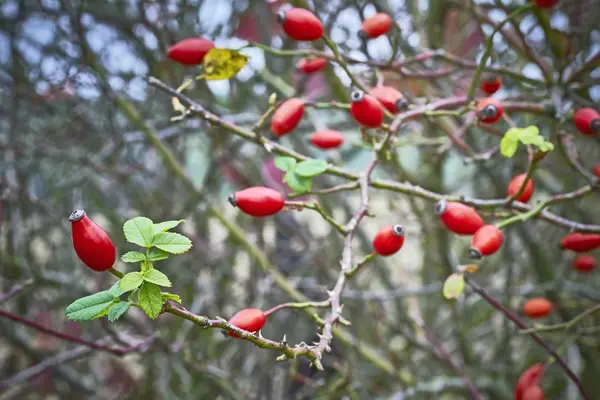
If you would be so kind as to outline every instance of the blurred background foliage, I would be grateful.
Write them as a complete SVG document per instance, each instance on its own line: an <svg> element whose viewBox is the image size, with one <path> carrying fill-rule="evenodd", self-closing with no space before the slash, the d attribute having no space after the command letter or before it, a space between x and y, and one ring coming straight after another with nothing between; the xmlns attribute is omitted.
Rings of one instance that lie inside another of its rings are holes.
<svg viewBox="0 0 600 400"><path fill-rule="evenodd" d="M269 153L197 118L175 123L169 97L146 84L146 77L154 76L175 87L195 72L165 58L168 46L191 35L211 38L218 47L240 48L249 40L285 49L310 47L283 37L274 17L283 1L3 0L0 8L0 293L26 281L27 287L0 307L55 329L88 338L133 344L159 333L147 349L121 358L77 346L0 318L0 399L28 398L193 399L468 399L464 382L439 354L413 321L420 317L488 399L510 399L518 374L535 362L546 361L549 355L469 289L458 301L445 301L441 294L441 283L465 258L470 238L455 237L441 228L430 201L385 191L371 191L374 217L364 221L356 239L356 259L371 251L370 240L379 227L394 220L407 228L407 242L401 253L374 262L349 283L342 297L352 343L333 342L333 352L324 358L325 372L317 372L303 359L276 364L276 354L165 314L153 322L134 310L115 324L97 320L81 324L67 322L63 308L75 299L110 286L114 277L87 270L72 251L68 216L74 208L84 208L112 237L120 255L132 249L123 239L122 223L139 214L157 221L185 218L180 230L193 239L193 251L160 264L188 309L201 315L228 317L239 309L252 306L265 309L291 299L275 284L270 269L282 272L290 284L311 299L323 300L338 274L342 240L315 212L286 212L265 220L249 218L227 204L227 194L248 186L265 185L285 190ZM438 48L472 61L478 59L491 26L524 1L360 0L290 1L315 10L342 51L358 59L389 60L396 50L401 59ZM600 301L600 280L597 273L582 276L571 271L572 254L559 251L558 242L568 231L539 220L508 227L503 251L483 262L476 281L518 314L526 297L547 296L558 305L547 324L565 321ZM502 198L510 177L527 169L527 153L520 150L512 160L496 155L484 162L465 162L465 154L447 144L449 135L463 124L459 118L421 119L404 125L392 157L378 168L374 176L412 183L437 192L485 198ZM186 92L210 110L239 125L251 127L267 108L270 93L322 101L349 99L349 79L337 64L307 78L295 72L296 57L276 57L257 48L246 48L251 62L230 81L198 82ZM600 49L598 0L564 1L553 14L526 15L518 24L532 49L559 73L577 67ZM510 114L517 126L538 125L546 138L573 129L559 120L572 105L597 104L600 99L600 69L583 74L579 87L544 86L542 71L506 37L496 36L492 62L542 82L537 86L506 76L500 98L558 105L558 119L519 113ZM370 151L362 145L360 131L344 110L308 110L299 128L280 142L299 152L359 171L368 163ZM416 102L464 94L474 71L431 60L407 68L414 76L385 71L378 76ZM593 328L600 320L591 316L582 323L591 334L557 332L545 335L581 377L592 398L600 399L600 342ZM588 180L568 164L560 151L554 151L535 170L536 199L582 187ZM291 344L316 341L314 320L302 312L293 310L274 313L263 330L263 336L278 340L285 334ZM356 35L362 19L378 10L389 13L403 27L396 44L385 36L365 43ZM556 214L581 222L600 223L599 197L597 193L552 208ZM317 196L324 209L343 224L359 205L356 191ZM308 146L307 133L326 127L345 132L347 143L340 151L325 154ZM549 399L577 399L576 392L558 366L550 366L543 384ZM599 142L576 135L572 138L583 165L590 168L600 160ZM463 137L478 154L497 147L500 139L475 126ZM360 355L365 346L393 365L392 375ZM351 69L373 86L376 76L359 64ZM344 182L336 177L320 177L314 184L323 188ZM417 73L452 67L451 73L424 79ZM175 157L165 160L152 138L158 138ZM185 177L174 173L179 164L184 168Z"/></svg>

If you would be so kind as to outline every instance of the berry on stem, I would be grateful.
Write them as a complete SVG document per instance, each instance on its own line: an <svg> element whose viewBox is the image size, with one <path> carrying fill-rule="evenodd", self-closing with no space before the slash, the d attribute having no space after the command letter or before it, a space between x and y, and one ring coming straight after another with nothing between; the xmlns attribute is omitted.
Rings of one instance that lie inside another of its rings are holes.
<svg viewBox="0 0 600 400"><path fill-rule="evenodd" d="M182 64L192 66L202 64L204 56L212 49L216 46L211 40L200 38L187 38L175 44L168 49L168 57L172 60Z"/></svg>
<svg viewBox="0 0 600 400"><path fill-rule="evenodd" d="M489 95L496 93L500 88L502 84L502 77L498 75L492 74L488 74L483 77L480 83L480 87L482 91Z"/></svg>
<svg viewBox="0 0 600 400"><path fill-rule="evenodd" d="M485 225L476 231L472 239L469 254L471 258L478 259L495 253L501 248L503 241L503 234L501 230L494 225Z"/></svg>
<svg viewBox="0 0 600 400"><path fill-rule="evenodd" d="M574 117L574 122L576 127L582 134L589 135L600 133L600 114L595 109L589 108L582 108L575 112Z"/></svg>
<svg viewBox="0 0 600 400"><path fill-rule="evenodd" d="M558 4L559 0L534 0L536 4L539 8L551 8Z"/></svg>
<svg viewBox="0 0 600 400"><path fill-rule="evenodd" d="M389 31L393 23L392 18L388 14L382 13L376 13L376 14L366 19L362 22L361 29L358 34L362 38L375 38L385 34Z"/></svg>
<svg viewBox="0 0 600 400"><path fill-rule="evenodd" d="M531 319L535 319L544 317L550 314L552 310L553 306L551 302L544 298L533 298L526 301L523 307L523 311L526 316Z"/></svg>
<svg viewBox="0 0 600 400"><path fill-rule="evenodd" d="M524 400L524 393L530 388L534 386L538 386L540 381L543 377L544 373L544 365L540 363L536 363L523 372L520 376L517 382L515 389L515 400Z"/></svg>
<svg viewBox="0 0 600 400"><path fill-rule="evenodd" d="M359 90L354 90L351 95L352 103L350 107L350 112L354 119L361 125L372 128L380 126L383 121L383 107L379 101L374 97Z"/></svg>
<svg viewBox="0 0 600 400"><path fill-rule="evenodd" d="M511 197L518 193L522 186L525 181L527 174L525 173L514 176L507 187L507 196ZM534 190L534 184L533 179L529 179L522 193L516 200L525 203L532 197Z"/></svg>
<svg viewBox="0 0 600 400"><path fill-rule="evenodd" d="M344 141L344 135L338 131L332 130L324 130L320 131L316 131L310 135L309 139L313 145L324 150L336 148L342 145Z"/></svg>
<svg viewBox="0 0 600 400"><path fill-rule="evenodd" d="M435 204L435 211L440 217L446 228L455 233L461 235L471 235L473 234L484 225L484 221L474 208L457 202L448 202L445 200L441 200Z"/></svg>
<svg viewBox="0 0 600 400"><path fill-rule="evenodd" d="M322 37L323 33L323 27L321 22L314 13L304 8L292 8L277 13L277 20L282 26L285 33L291 38L298 41L315 41Z"/></svg>
<svg viewBox="0 0 600 400"><path fill-rule="evenodd" d="M595 249L600 247L600 234L583 233L575 232L567 235L561 240L560 245L563 250L569 250L577 252L587 252Z"/></svg>
<svg viewBox="0 0 600 400"><path fill-rule="evenodd" d="M273 114L270 129L275 135L280 137L293 130L299 124L304 112L304 100L297 98L291 98L282 103Z"/></svg>
<svg viewBox="0 0 600 400"><path fill-rule="evenodd" d="M377 99L386 109L392 113L404 111L408 108L408 102L401 92L395 88L390 86L377 86L372 88L369 92L369 94Z"/></svg>
<svg viewBox="0 0 600 400"><path fill-rule="evenodd" d="M594 256L588 255L579 255L574 259L573 264L574 269L580 272L589 272L593 270L596 266L597 262Z"/></svg>
<svg viewBox="0 0 600 400"><path fill-rule="evenodd" d="M476 110L476 114L478 118L481 122L488 123L495 123L502 117L503 113L503 107L500 101L492 98L484 98L477 103Z"/></svg>
<svg viewBox="0 0 600 400"><path fill-rule="evenodd" d="M389 256L399 251L403 246L405 229L400 225L397 224L383 228L377 233L373 240L373 248L375 252L381 256Z"/></svg>
<svg viewBox="0 0 600 400"><path fill-rule="evenodd" d="M285 203L283 195L274 189L259 186L257 187L251 187L237 192L229 196L228 201L235 207L237 207L246 214L257 217L263 217L275 214L283 208Z"/></svg>
<svg viewBox="0 0 600 400"><path fill-rule="evenodd" d="M318 71L324 68L327 64L328 59L320 57L315 58L304 58L299 61L296 66L297 70L305 74L310 74Z"/></svg>
<svg viewBox="0 0 600 400"><path fill-rule="evenodd" d="M237 313L228 321L230 325L233 325L241 329L251 332L256 332L260 330L264 326L266 321L266 317L262 310L254 308L250 308L241 310ZM234 337L239 337L238 335L232 332L228 332L228 335Z"/></svg>
<svg viewBox="0 0 600 400"><path fill-rule="evenodd" d="M91 269L97 271L107 271L114 265L116 258L116 252L114 244L106 232L89 218L84 210L79 209L73 211L69 217L69 221L71 221L72 235L73 245L76 253L83 263Z"/></svg>

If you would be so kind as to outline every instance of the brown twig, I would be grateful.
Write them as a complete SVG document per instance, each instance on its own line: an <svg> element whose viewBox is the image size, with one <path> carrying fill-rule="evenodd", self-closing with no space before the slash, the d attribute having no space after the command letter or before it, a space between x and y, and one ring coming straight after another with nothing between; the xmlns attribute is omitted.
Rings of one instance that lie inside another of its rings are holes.
<svg viewBox="0 0 600 400"><path fill-rule="evenodd" d="M0 304L3 303L19 293L23 290L29 286L33 284L33 279L28 279L11 288L7 293L0 295Z"/></svg>

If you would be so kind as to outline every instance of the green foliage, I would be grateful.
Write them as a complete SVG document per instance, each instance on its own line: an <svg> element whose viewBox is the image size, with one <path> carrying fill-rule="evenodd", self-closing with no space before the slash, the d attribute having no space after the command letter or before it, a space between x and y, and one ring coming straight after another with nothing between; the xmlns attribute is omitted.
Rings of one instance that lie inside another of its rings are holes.
<svg viewBox="0 0 600 400"><path fill-rule="evenodd" d="M322 174L327 170L329 165L325 160L312 159L296 163L296 160L290 157L275 157L275 166L286 173L283 178L283 181L293 190L297 193L305 193L310 191L312 187L312 177Z"/></svg>
<svg viewBox="0 0 600 400"><path fill-rule="evenodd" d="M171 283L167 276L163 273L155 269L151 269L143 273L143 280L147 282L153 283L159 286L171 287Z"/></svg>
<svg viewBox="0 0 600 400"><path fill-rule="evenodd" d="M138 294L138 304L143 311L152 319L157 318L160 313L163 304L161 292L159 286L153 283L149 282L144 282L141 287Z"/></svg>
<svg viewBox="0 0 600 400"><path fill-rule="evenodd" d="M124 275L120 280L120 287L123 292L127 292L133 290L137 288L142 284L143 280L142 273L135 271L136 272L131 272Z"/></svg>
<svg viewBox="0 0 600 400"><path fill-rule="evenodd" d="M143 217L137 217L127 221L124 225L123 228L126 240L131 243L136 244L143 247L148 247L152 244L153 232L153 222L149 218Z"/></svg>
<svg viewBox="0 0 600 400"><path fill-rule="evenodd" d="M66 309L66 315L70 320L79 321L91 320L106 309L111 306L115 298L114 294L109 291L102 291L79 299L70 304Z"/></svg>
<svg viewBox="0 0 600 400"><path fill-rule="evenodd" d="M298 164L295 169L295 173L303 177L310 177L317 176L324 173L328 167L328 163L323 160L314 159L310 160L303 161Z"/></svg>
<svg viewBox="0 0 600 400"><path fill-rule="evenodd" d="M120 302L111 307L108 313L108 321L113 322L120 318L128 309L131 303L127 302Z"/></svg>
<svg viewBox="0 0 600 400"><path fill-rule="evenodd" d="M529 126L526 128L511 128L503 137L500 144L500 151L503 156L509 158L513 157L517 150L519 142L525 144L530 144L536 146L541 152L548 152L554 150L554 146L551 142L546 141L544 137L540 135L539 130L536 126Z"/></svg>
<svg viewBox="0 0 600 400"><path fill-rule="evenodd" d="M176 233L166 232L160 232L155 235L152 242L152 246L155 246L160 249L169 253L176 254L181 254L187 252L192 246L191 240L184 236Z"/></svg>
<svg viewBox="0 0 600 400"><path fill-rule="evenodd" d="M121 256L121 260L124 262L129 263L133 263L140 262L146 259L146 257L143 253L135 251L131 251L126 253Z"/></svg>
<svg viewBox="0 0 600 400"><path fill-rule="evenodd" d="M446 299L453 299L459 297L463 292L465 287L465 283L463 274L459 273L454 273L448 277L444 283L443 288L443 294Z"/></svg>
<svg viewBox="0 0 600 400"><path fill-rule="evenodd" d="M162 292L163 302L163 303L169 300L176 301L174 302L181 303L181 297L178 295L166 292Z"/></svg>

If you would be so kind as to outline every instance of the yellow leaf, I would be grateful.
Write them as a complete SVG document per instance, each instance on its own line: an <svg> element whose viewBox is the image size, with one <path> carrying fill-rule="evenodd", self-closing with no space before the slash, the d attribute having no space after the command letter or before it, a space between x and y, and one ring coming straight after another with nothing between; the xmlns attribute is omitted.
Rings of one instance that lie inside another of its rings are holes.
<svg viewBox="0 0 600 400"><path fill-rule="evenodd" d="M443 286L443 294L446 299L452 299L456 298L461 295L464 290L465 284L464 278L462 274L454 273L447 278Z"/></svg>
<svg viewBox="0 0 600 400"><path fill-rule="evenodd" d="M237 74L246 64L248 60L248 57L235 50L228 49L212 48L205 56L203 61L204 69L204 78L207 80L220 80L229 79Z"/></svg>

